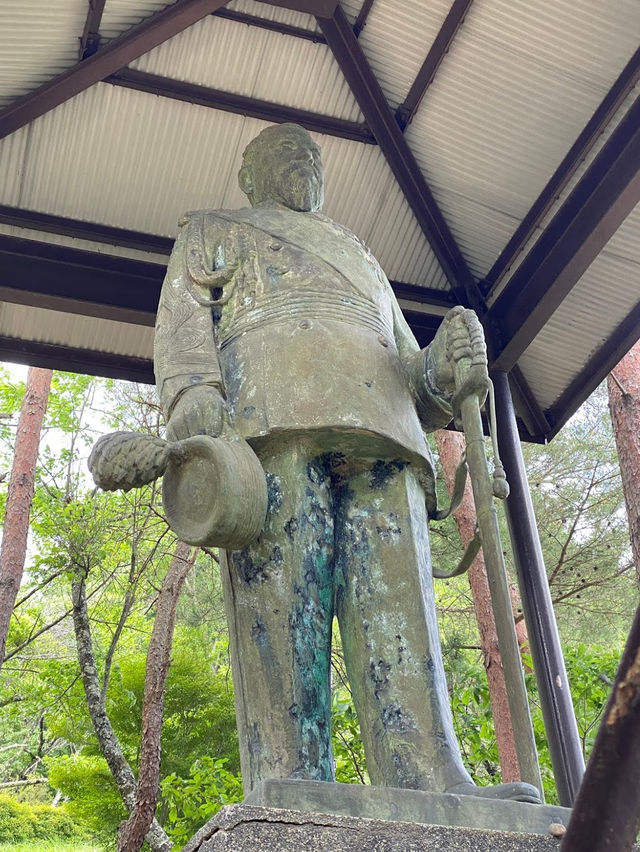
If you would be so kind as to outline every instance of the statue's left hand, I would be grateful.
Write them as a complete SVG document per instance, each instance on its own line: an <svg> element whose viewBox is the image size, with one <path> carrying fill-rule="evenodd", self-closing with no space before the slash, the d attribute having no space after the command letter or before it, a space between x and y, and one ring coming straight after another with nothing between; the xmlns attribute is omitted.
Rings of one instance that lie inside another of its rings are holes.
<svg viewBox="0 0 640 852"><path fill-rule="evenodd" d="M471 394L477 395L482 405L488 389L488 379L486 349L482 327L474 311L459 306L450 310L445 316L429 349L431 362L433 366L433 379L439 391L449 400L459 400Z"/></svg>
<svg viewBox="0 0 640 852"><path fill-rule="evenodd" d="M197 435L209 435L216 438L222 433L226 408L224 399L217 389L209 385L199 384L189 388L180 396L171 414L167 428L167 440L172 441L182 440Z"/></svg>

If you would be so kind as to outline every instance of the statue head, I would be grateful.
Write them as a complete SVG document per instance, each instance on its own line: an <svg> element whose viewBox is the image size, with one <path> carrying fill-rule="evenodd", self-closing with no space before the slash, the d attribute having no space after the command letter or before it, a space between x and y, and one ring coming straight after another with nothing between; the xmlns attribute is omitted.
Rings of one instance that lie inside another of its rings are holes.
<svg viewBox="0 0 640 852"><path fill-rule="evenodd" d="M320 210L323 200L323 170L319 147L303 127L293 124L280 124L266 128L248 144L243 154L243 163L238 176L240 188L247 196L252 206L265 202L278 202L295 211L310 212Z"/></svg>

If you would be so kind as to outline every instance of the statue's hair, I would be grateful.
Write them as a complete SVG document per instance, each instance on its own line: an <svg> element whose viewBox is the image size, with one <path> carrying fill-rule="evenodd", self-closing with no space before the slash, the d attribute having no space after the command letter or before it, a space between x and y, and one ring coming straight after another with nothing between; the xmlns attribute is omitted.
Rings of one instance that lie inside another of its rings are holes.
<svg viewBox="0 0 640 852"><path fill-rule="evenodd" d="M264 144L269 142L271 137L279 135L284 130L289 131L293 130L302 132L309 135L307 131L302 126L292 123L284 123L282 124L272 125L264 129L254 138L249 142L244 151L242 156L243 166L252 166L255 160L257 154Z"/></svg>

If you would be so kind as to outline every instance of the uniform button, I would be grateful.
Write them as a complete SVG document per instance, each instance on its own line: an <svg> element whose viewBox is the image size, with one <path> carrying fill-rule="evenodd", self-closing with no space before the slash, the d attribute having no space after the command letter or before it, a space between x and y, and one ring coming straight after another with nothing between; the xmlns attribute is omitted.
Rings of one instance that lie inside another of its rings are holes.
<svg viewBox="0 0 640 852"><path fill-rule="evenodd" d="M309 329L311 326L311 322L308 320L304 320L299 323L299 328L304 329Z"/></svg>
<svg viewBox="0 0 640 852"><path fill-rule="evenodd" d="M388 347L389 346L389 342L388 338L382 335L379 335L378 338L379 343L384 347Z"/></svg>
<svg viewBox="0 0 640 852"><path fill-rule="evenodd" d="M274 243L270 245L270 249L273 251L280 251L282 248L282 244L276 243Z"/></svg>

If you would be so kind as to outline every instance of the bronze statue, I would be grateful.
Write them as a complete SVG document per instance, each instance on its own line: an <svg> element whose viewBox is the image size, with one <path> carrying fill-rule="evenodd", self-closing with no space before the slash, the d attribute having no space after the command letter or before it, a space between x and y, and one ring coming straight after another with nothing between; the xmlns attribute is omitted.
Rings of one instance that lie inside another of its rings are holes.
<svg viewBox="0 0 640 852"><path fill-rule="evenodd" d="M246 147L238 180L252 207L239 210L200 211L186 214L170 260L158 311L155 353L156 378L170 441L179 442L199 434L246 440L257 456L267 477L268 509L261 534L244 548L225 551L222 561L244 786L248 793L262 778L334 779L330 734L330 649L333 618L337 617L372 784L539 801L535 788L522 783L476 788L464 767L452 725L434 607L428 535L428 514L435 510L434 473L424 433L446 425L451 420L455 362L485 344L474 312L457 308L447 314L432 344L421 351L402 314L388 281L369 249L353 233L322 215L323 173L320 150L306 131L294 124L269 127ZM469 382L468 393L486 393Z"/></svg>

